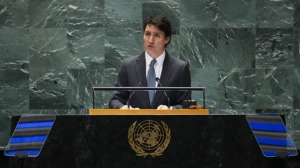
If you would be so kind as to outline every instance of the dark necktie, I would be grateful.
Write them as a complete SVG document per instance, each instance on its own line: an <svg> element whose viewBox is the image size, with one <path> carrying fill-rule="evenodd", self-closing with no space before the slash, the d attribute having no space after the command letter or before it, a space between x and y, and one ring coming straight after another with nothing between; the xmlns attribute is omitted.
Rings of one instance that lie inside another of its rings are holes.
<svg viewBox="0 0 300 168"><path fill-rule="evenodd" d="M148 71L147 77L147 81L148 87L156 87L156 79L155 81L156 76L154 66L156 62L156 61L157 60L153 59L150 64L150 67ZM150 104L152 105L153 99L155 92L155 90L150 90L148 91L149 95Z"/></svg>

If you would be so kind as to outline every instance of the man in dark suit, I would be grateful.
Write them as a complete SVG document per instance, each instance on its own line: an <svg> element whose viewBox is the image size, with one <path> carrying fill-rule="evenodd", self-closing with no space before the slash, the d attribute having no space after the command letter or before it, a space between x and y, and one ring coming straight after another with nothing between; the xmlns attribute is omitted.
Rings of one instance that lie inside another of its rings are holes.
<svg viewBox="0 0 300 168"><path fill-rule="evenodd" d="M171 38L171 23L164 17L150 17L144 22L143 29L144 31L143 40L145 51L138 55L124 60L120 69L115 86L118 87L182 87L191 87L191 79L189 65L185 62L177 58L170 56L165 49L170 42ZM116 91L109 103L109 108L131 109L135 108L146 109L181 109L183 100L191 100L191 91L166 91L167 97L163 91L135 91L133 94L132 91ZM129 96L130 98L128 103Z"/></svg>

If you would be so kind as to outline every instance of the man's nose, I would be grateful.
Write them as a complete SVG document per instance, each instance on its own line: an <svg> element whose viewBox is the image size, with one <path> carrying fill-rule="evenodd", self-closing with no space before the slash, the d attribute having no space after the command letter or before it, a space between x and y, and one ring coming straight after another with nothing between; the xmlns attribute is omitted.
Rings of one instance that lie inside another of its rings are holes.
<svg viewBox="0 0 300 168"><path fill-rule="evenodd" d="M151 35L149 38L149 43L153 43L154 41L154 37Z"/></svg>

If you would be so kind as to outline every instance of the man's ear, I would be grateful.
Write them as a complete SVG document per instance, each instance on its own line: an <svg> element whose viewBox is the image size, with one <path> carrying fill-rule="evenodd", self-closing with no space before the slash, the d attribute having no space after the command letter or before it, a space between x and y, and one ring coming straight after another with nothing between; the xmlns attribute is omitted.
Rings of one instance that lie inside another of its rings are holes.
<svg viewBox="0 0 300 168"><path fill-rule="evenodd" d="M166 37L165 40L165 44L168 44L170 41L170 37Z"/></svg>

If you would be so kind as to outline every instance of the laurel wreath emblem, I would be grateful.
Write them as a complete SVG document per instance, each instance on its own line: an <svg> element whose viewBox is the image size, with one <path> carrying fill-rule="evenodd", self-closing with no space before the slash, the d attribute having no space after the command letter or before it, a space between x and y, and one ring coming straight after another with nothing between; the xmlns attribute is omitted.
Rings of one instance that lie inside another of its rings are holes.
<svg viewBox="0 0 300 168"><path fill-rule="evenodd" d="M135 131L137 121L135 121L130 127L128 130L128 141L131 147L136 153L137 156L141 156L145 158L145 157L149 155L153 157L154 159L154 157L163 155L163 153L168 146L170 142L171 136L171 132L167 125L162 121L160 122L162 123L165 134L165 138L163 143L154 151L149 153L144 150L138 145L135 143L134 138L134 129Z"/></svg>

